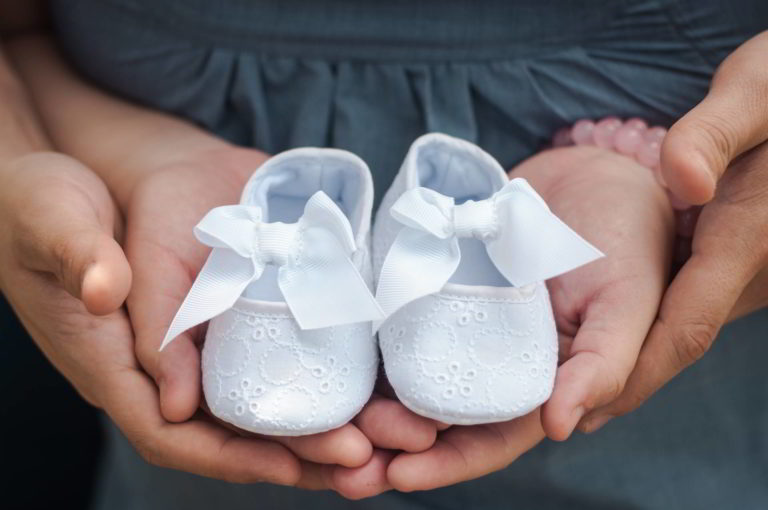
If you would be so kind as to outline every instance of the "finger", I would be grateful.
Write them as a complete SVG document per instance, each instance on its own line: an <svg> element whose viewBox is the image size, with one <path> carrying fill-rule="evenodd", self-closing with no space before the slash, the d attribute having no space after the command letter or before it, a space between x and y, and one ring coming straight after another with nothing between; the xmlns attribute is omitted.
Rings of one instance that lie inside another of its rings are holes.
<svg viewBox="0 0 768 510"><path fill-rule="evenodd" d="M373 447L367 437L355 426L350 423L339 428L322 433L305 436L287 437L271 437L269 438L286 446L299 457L315 463L326 464L335 464L351 468L363 466L369 461L373 452Z"/></svg>
<svg viewBox="0 0 768 510"><path fill-rule="evenodd" d="M747 150L768 139L768 72L763 64L768 49L768 32L764 32L741 46L722 63L713 79L710 91L703 101L673 125L667 134L661 148L661 165L664 178L675 195L685 201L695 204L705 203L713 197L716 184L732 160Z"/></svg>
<svg viewBox="0 0 768 510"><path fill-rule="evenodd" d="M286 485L295 485L300 479L301 467L297 458L285 447L272 441L254 438L244 438L204 419L196 419L180 424L168 424L160 414L156 388L149 378L136 370L124 370L115 373L107 384L105 410L148 463L232 482L249 483L264 481Z"/></svg>
<svg viewBox="0 0 768 510"><path fill-rule="evenodd" d="M543 439L545 434L541 428L539 412L535 411L528 415L509 422L466 427L460 426L452 427L440 435L433 447L422 453L401 453L391 461L387 470L387 477L391 485L397 490L407 492L418 490L427 490L450 485L463 481L473 479L504 468Z"/></svg>
<svg viewBox="0 0 768 510"><path fill-rule="evenodd" d="M100 315L110 314L121 306L131 286L131 270L123 251L113 237L115 223L113 203L103 183L88 169L74 160L58 155L40 154L19 164L31 167L20 169L25 172L34 170L34 174L18 175L20 191L24 197L15 209L17 216L14 226L14 246L21 264L28 269L52 274L67 292L84 302L89 312Z"/></svg>
<svg viewBox="0 0 768 510"><path fill-rule="evenodd" d="M352 469L338 466L332 470L331 487L343 496L349 499L361 499L374 496L392 489L387 478L387 469L391 461L395 456L394 452L382 450L375 450L367 463L360 467Z"/></svg>
<svg viewBox="0 0 768 510"><path fill-rule="evenodd" d="M348 499L360 499L374 496L391 489L386 477L386 470L389 463L395 454L382 450L376 450L368 461L362 466L354 468L306 462L302 462L302 475L297 485L301 488L313 490L322 490L329 489L337 492Z"/></svg>
<svg viewBox="0 0 768 510"><path fill-rule="evenodd" d="M548 436L555 440L564 440L569 437L583 416L591 410L614 399L620 394L629 375L648 331L653 323L661 297L663 286L662 271L658 271L659 279L646 276L624 280L607 287L591 299L584 313L584 317L567 355L567 360L558 368L553 393L542 409L542 424ZM631 259L623 262L631 265Z"/></svg>
<svg viewBox="0 0 768 510"><path fill-rule="evenodd" d="M376 447L380 448L415 452L424 451L433 445L437 436L437 424L432 420L417 415L405 407L400 402L382 396L374 395L370 401L355 419L355 423Z"/></svg>
<svg viewBox="0 0 768 510"><path fill-rule="evenodd" d="M728 322L737 319L762 308L768 307L768 266L766 266L753 278L744 290L731 311L728 318Z"/></svg>
<svg viewBox="0 0 768 510"><path fill-rule="evenodd" d="M247 432L240 428L223 420L212 414L206 402L201 402L200 408L206 413L206 417L221 426L237 434L249 437L257 437L277 442L287 447L300 458L314 464L331 464L349 467L358 467L363 465L370 459L373 449L371 443L365 435L353 424L347 424L335 429L321 433L303 436L272 436Z"/></svg>
<svg viewBox="0 0 768 510"><path fill-rule="evenodd" d="M621 395L611 403L594 411L585 417L581 428L586 432L592 432L614 417L634 410L683 369L699 359L707 352L737 299L754 272L744 265L732 263L737 259L727 249L713 253L695 253L683 267L670 286L663 300L659 316L641 352L637 363Z"/></svg>
<svg viewBox="0 0 768 510"><path fill-rule="evenodd" d="M162 245L153 237L152 226L129 224L128 241L126 248L134 270L134 281L132 290L128 298L128 306L136 336L136 354L143 368L152 376L159 388L162 415L169 421L180 422L189 418L198 410L201 397L200 353L196 341L201 333L201 328L196 328L182 334L160 353L158 348L174 315L192 284L193 276L172 250Z"/></svg>

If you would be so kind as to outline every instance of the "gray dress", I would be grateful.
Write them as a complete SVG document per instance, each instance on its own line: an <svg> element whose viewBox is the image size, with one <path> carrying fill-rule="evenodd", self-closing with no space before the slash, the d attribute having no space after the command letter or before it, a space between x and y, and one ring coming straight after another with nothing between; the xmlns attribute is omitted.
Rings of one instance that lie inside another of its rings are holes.
<svg viewBox="0 0 768 510"><path fill-rule="evenodd" d="M351 150L365 159L373 169L378 198L387 189L410 142L425 131L441 131L477 142L509 167L535 153L556 129L583 117L636 116L669 125L703 97L716 65L743 41L768 26L768 3L764 0L530 0L459 1L289 0L262 1L146 0L54 0L54 21L62 48L78 69L98 85L148 106L181 115L234 142L274 153L296 146L332 146ZM542 443L507 469L472 482L430 492L411 494L388 493L364 502L349 502L331 493L317 493L266 485L237 486L146 465L111 424L96 507L113 510L171 508L236 510L242 508L512 508L531 509L628 508L637 509L768 508L768 309L727 326L712 351L633 414L615 421L593 436L577 435L564 444Z"/></svg>

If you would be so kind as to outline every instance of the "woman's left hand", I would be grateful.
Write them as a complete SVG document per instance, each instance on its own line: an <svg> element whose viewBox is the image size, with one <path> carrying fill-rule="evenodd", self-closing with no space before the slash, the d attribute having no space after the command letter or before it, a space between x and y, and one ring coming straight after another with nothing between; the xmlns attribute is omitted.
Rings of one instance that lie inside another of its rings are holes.
<svg viewBox="0 0 768 510"><path fill-rule="evenodd" d="M594 147L572 147L547 151L530 158L515 169L511 176L524 176L545 199L555 213L584 237L606 253L606 257L548 282L559 334L561 359L552 396L541 410L510 422L451 428L440 432L434 446L423 453L400 453L389 465L387 475L390 485L399 490L427 490L467 480L504 468L544 438L564 439L569 436L583 415L592 409L608 403L618 396L634 365L646 335L654 320L667 281L672 242L673 216L668 200L648 169L621 155Z"/></svg>
<svg viewBox="0 0 768 510"><path fill-rule="evenodd" d="M673 280L663 299L659 314L626 387L618 399L586 416L579 427L586 432L594 431L611 419L637 408L673 377L703 356L713 343L721 327L727 322L768 305L768 69L765 64L768 53L768 32L764 32L744 44L726 59L717 71L708 96L671 128L662 146L662 170L665 178L676 195L692 203L705 203L694 232L691 256Z"/></svg>

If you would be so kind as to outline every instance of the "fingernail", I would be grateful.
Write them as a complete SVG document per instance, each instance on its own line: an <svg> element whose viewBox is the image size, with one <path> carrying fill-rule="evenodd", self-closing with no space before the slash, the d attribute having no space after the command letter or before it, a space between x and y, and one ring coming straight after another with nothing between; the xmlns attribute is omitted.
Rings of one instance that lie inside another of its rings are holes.
<svg viewBox="0 0 768 510"><path fill-rule="evenodd" d="M583 433L589 434L594 432L598 430L603 427L606 423L610 421L613 417L609 415L603 415L586 420L579 428Z"/></svg>

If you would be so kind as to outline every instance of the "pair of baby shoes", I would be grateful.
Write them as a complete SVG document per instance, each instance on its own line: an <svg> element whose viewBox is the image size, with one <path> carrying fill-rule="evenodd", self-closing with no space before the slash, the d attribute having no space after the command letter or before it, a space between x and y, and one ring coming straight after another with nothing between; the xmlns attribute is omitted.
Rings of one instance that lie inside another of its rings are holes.
<svg viewBox="0 0 768 510"><path fill-rule="evenodd" d="M214 208L195 228L196 238L213 249L170 327L161 349L186 329L210 320L202 354L203 390L213 415L244 430L269 435L308 435L343 426L358 413L371 396L378 369L377 333L387 377L401 402L416 413L450 424L474 424L509 420L530 412L550 397L557 363L557 334L545 280L597 259L602 254L558 219L524 179L509 179L495 159L471 143L441 134L429 134L416 139L379 210L373 230L373 255L369 251L373 187L369 169L361 159L340 149L296 148L269 159L247 183L239 205Z"/></svg>

